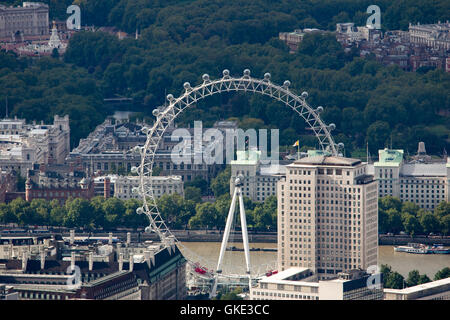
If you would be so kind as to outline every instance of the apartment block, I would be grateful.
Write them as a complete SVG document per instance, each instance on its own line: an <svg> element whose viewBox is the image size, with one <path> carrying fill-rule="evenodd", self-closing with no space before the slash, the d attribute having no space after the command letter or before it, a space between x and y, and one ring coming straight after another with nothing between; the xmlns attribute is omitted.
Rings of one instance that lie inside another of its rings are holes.
<svg viewBox="0 0 450 320"><path fill-rule="evenodd" d="M292 267L299 267L308 268L318 275L319 280L335 277L338 273L353 269L366 269L370 266L377 265L378 253L378 191L377 184L372 175L367 174L367 164L356 159L337 157L314 151L309 151L308 156L286 166L286 177L280 180L277 187L278 209L278 268L282 271Z"/></svg>

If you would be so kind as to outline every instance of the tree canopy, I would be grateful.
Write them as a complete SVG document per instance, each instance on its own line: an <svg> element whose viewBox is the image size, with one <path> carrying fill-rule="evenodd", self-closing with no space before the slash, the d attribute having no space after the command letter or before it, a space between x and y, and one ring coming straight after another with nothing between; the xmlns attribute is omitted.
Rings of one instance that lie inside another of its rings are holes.
<svg viewBox="0 0 450 320"><path fill-rule="evenodd" d="M389 144L413 153L419 140L426 142L429 153L439 154L450 147L448 117L444 111L450 109L450 75L441 70L433 70L422 73L405 72L395 66L382 66L370 58L360 59L358 50L344 51L333 34L337 22L353 21L358 25L364 25L368 15L365 10L372 3L367 0L278 1L170 0L166 1L92 0L77 0L72 3L80 5L83 25L114 26L133 35L138 29L139 39L128 38L123 40L102 32L78 32L71 39L63 60L46 58L33 63L6 53L0 54L0 106L7 96L13 114L32 120L49 120L55 114L70 114L73 144L88 134L111 110L105 110L101 99L119 95L133 98L133 110L151 118L152 109L164 103L166 93L181 93L183 82L197 84L203 72L219 78L222 69L229 69L232 75L238 75L248 67L256 78L267 72L271 72L273 82L282 83L288 78L295 92L308 91L310 105L326 107L323 116L327 123L334 122L337 127L333 134L338 142L344 142L346 155L358 154L368 143L372 155ZM267 98L240 94L222 94L198 103L195 108L178 119L184 126L194 119L210 124L214 120L238 117L242 126L279 128L281 143L287 147L300 138L302 147L317 147L317 142L305 128L305 123L294 113ZM394 1L382 0L377 3L381 9L383 30L407 29L410 22L432 23L448 19L449 1L404 0ZM290 55L287 46L278 39L278 34L299 28L319 28L331 32L325 34L315 33L306 35L297 53ZM51 18L66 19L65 9L72 1L45 0L50 6Z"/></svg>
<svg viewBox="0 0 450 320"><path fill-rule="evenodd" d="M411 202L406 201L402 203L400 199L390 196L386 196L379 199L379 233L398 233L403 231L412 236L420 234L439 234L448 235L450 230L450 217L449 202L443 201L432 211L422 209L417 205Z"/></svg>

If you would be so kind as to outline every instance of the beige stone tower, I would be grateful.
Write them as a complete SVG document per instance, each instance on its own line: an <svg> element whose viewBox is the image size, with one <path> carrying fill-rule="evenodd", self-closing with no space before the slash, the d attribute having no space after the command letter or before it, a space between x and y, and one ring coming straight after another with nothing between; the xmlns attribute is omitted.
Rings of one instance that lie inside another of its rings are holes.
<svg viewBox="0 0 450 320"><path fill-rule="evenodd" d="M280 271L292 267L308 267L322 279L336 277L339 272L357 268L367 269L370 265L376 265L378 256L378 192L377 183L372 176L367 174L367 164L357 159L330 156L325 153L310 152L308 157L298 160L286 167L286 177L278 182L277 188L278 200L278 267Z"/></svg>

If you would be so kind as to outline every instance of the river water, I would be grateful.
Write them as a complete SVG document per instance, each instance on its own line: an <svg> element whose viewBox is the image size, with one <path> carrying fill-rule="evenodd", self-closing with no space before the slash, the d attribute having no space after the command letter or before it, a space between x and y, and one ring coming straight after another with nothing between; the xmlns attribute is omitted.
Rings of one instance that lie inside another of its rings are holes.
<svg viewBox="0 0 450 320"><path fill-rule="evenodd" d="M379 256L378 261L379 265L383 264L387 264L391 266L393 271L397 271L405 277L407 277L409 271L416 269L422 274L426 274L433 280L435 273L445 267L450 267L450 255L436 254L431 254L425 255L394 252L394 246L379 246ZM206 260L206 265L210 267L216 265L219 256L220 246L220 242L184 242L183 245L193 252ZM266 252L260 251L250 251L250 260L252 269L260 273L264 272L271 269L276 269L277 251ZM224 258L223 269L223 273L245 274L245 259L243 251L227 251ZM277 243L250 243L250 248L276 248ZM243 248L241 243L234 243L228 245Z"/></svg>

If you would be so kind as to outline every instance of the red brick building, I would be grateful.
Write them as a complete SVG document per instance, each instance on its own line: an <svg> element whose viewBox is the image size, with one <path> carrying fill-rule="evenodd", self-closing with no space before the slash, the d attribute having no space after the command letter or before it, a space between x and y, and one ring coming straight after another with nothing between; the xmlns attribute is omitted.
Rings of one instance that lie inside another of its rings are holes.
<svg viewBox="0 0 450 320"><path fill-rule="evenodd" d="M31 201L34 199L44 199L49 201L55 199L59 200L61 202L65 202L69 198L79 198L90 199L94 197L94 193L93 182L91 181L83 185L78 188L50 187L42 187L34 185L29 181L27 180L26 184L25 199L27 201Z"/></svg>
<svg viewBox="0 0 450 320"><path fill-rule="evenodd" d="M62 165L54 165L50 166L40 165L38 170L30 170L29 169L25 186L25 201L31 201L34 199L44 199L49 201L55 199L59 200L62 204L64 202L69 198L79 198L90 199L95 196L94 189L94 181L85 173L73 170L71 167Z"/></svg>

